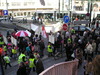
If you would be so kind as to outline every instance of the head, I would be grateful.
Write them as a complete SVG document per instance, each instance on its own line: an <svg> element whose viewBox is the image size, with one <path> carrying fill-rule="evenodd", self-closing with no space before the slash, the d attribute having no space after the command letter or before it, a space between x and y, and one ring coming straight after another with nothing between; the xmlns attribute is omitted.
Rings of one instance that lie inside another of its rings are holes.
<svg viewBox="0 0 100 75"><path fill-rule="evenodd" d="M8 54L5 54L5 56L8 56Z"/></svg>
<svg viewBox="0 0 100 75"><path fill-rule="evenodd" d="M36 34L35 37L38 37L38 34Z"/></svg>
<svg viewBox="0 0 100 75"><path fill-rule="evenodd" d="M19 65L19 67L21 67L25 66L24 62L21 62Z"/></svg>
<svg viewBox="0 0 100 75"><path fill-rule="evenodd" d="M23 51L20 53L24 54L26 52Z"/></svg>
<svg viewBox="0 0 100 75"><path fill-rule="evenodd" d="M51 45L50 41L49 43L48 41L48 45Z"/></svg>
<svg viewBox="0 0 100 75"><path fill-rule="evenodd" d="M34 58L34 56L32 55L30 55L30 58Z"/></svg>

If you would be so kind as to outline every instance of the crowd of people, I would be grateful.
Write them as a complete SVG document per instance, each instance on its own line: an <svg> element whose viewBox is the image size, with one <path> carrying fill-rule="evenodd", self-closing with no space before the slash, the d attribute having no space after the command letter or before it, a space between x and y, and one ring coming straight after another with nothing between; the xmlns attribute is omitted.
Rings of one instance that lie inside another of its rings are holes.
<svg viewBox="0 0 100 75"><path fill-rule="evenodd" d="M7 69L8 64L11 68L12 67L11 63L11 59L14 59L18 61L18 63L19 67L17 71L17 75L29 75L31 71L31 70L37 72L35 73L40 74L44 69L43 62L42 64L41 58L45 57L44 56L44 51L45 49L48 53L48 57L53 57L57 52L61 52L63 48L64 50L65 48L66 60L64 61L70 61L75 59L76 57L79 61L79 65L78 66L79 68L83 61L83 59L85 63L86 61L86 65L84 67L85 71L84 73L85 75L89 75L89 73L93 73L94 75L98 75L100 74L95 74L94 70L93 72L94 67L93 64L96 59L93 58L97 57L95 56L100 54L100 36L96 36L95 34L95 30L93 29L90 31L84 31L83 36L80 36L80 34L75 32L74 28L69 31L67 29L64 34L60 31L58 31L55 37L55 39L54 43L48 42L48 44L46 48L44 42L44 41L41 34L39 35L32 33L32 36L30 37L15 37L14 34L13 35L9 34L9 31L7 34L8 43L6 44L4 43L2 35L0 33L0 48L3 49L2 55L4 64L5 65L5 69ZM11 36L14 36L14 38L16 38L18 42L17 41L17 46L13 45L11 41ZM88 67L92 67L91 69L93 70L89 71L88 72ZM15 30L14 33L16 32ZM100 66L98 66L99 67L100 69Z"/></svg>
<svg viewBox="0 0 100 75"><path fill-rule="evenodd" d="M64 45L63 48L65 48L66 52L66 57L67 57L65 61L69 61L74 59L77 58L79 60L78 69L82 63L83 62L87 63L86 64L84 67L85 70L84 75L89 75L91 73L94 75L98 75L100 74L99 70L100 66L99 62L96 66L96 63L98 63L94 61L97 61L100 62L99 57L100 57L99 53L100 55L100 35L96 35L95 33L95 29L93 29L90 31L85 31L83 32L83 36L79 36L81 35L78 33L74 33L76 32L72 29L70 32L68 31L65 32L63 43L62 41L63 37L62 39L61 32L58 32L57 42L56 40L54 45L56 50L58 50L57 48L61 47L62 43ZM93 71L96 71L97 69L97 73ZM99 59L94 58L96 57Z"/></svg>

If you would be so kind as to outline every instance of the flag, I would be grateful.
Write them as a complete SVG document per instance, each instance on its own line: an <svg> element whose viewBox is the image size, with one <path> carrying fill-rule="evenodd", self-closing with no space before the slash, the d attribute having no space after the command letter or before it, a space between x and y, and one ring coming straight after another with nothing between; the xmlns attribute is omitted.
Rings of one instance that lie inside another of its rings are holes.
<svg viewBox="0 0 100 75"><path fill-rule="evenodd" d="M47 37L46 31L44 26L42 26L42 35L44 38L48 38Z"/></svg>

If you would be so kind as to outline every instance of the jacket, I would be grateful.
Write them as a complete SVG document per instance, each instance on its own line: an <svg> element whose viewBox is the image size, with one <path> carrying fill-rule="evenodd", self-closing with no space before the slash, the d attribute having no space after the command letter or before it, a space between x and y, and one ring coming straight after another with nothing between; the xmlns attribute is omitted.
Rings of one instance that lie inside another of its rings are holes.
<svg viewBox="0 0 100 75"><path fill-rule="evenodd" d="M36 70L37 74L40 74L44 69L44 67L42 61L39 59L37 59L36 64Z"/></svg>

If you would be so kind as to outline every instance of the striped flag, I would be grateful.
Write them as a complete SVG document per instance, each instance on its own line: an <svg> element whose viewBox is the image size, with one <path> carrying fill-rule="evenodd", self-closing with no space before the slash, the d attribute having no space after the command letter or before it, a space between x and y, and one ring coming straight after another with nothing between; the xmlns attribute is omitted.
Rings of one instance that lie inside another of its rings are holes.
<svg viewBox="0 0 100 75"><path fill-rule="evenodd" d="M45 38L47 38L47 34L44 26L42 26L42 36Z"/></svg>

